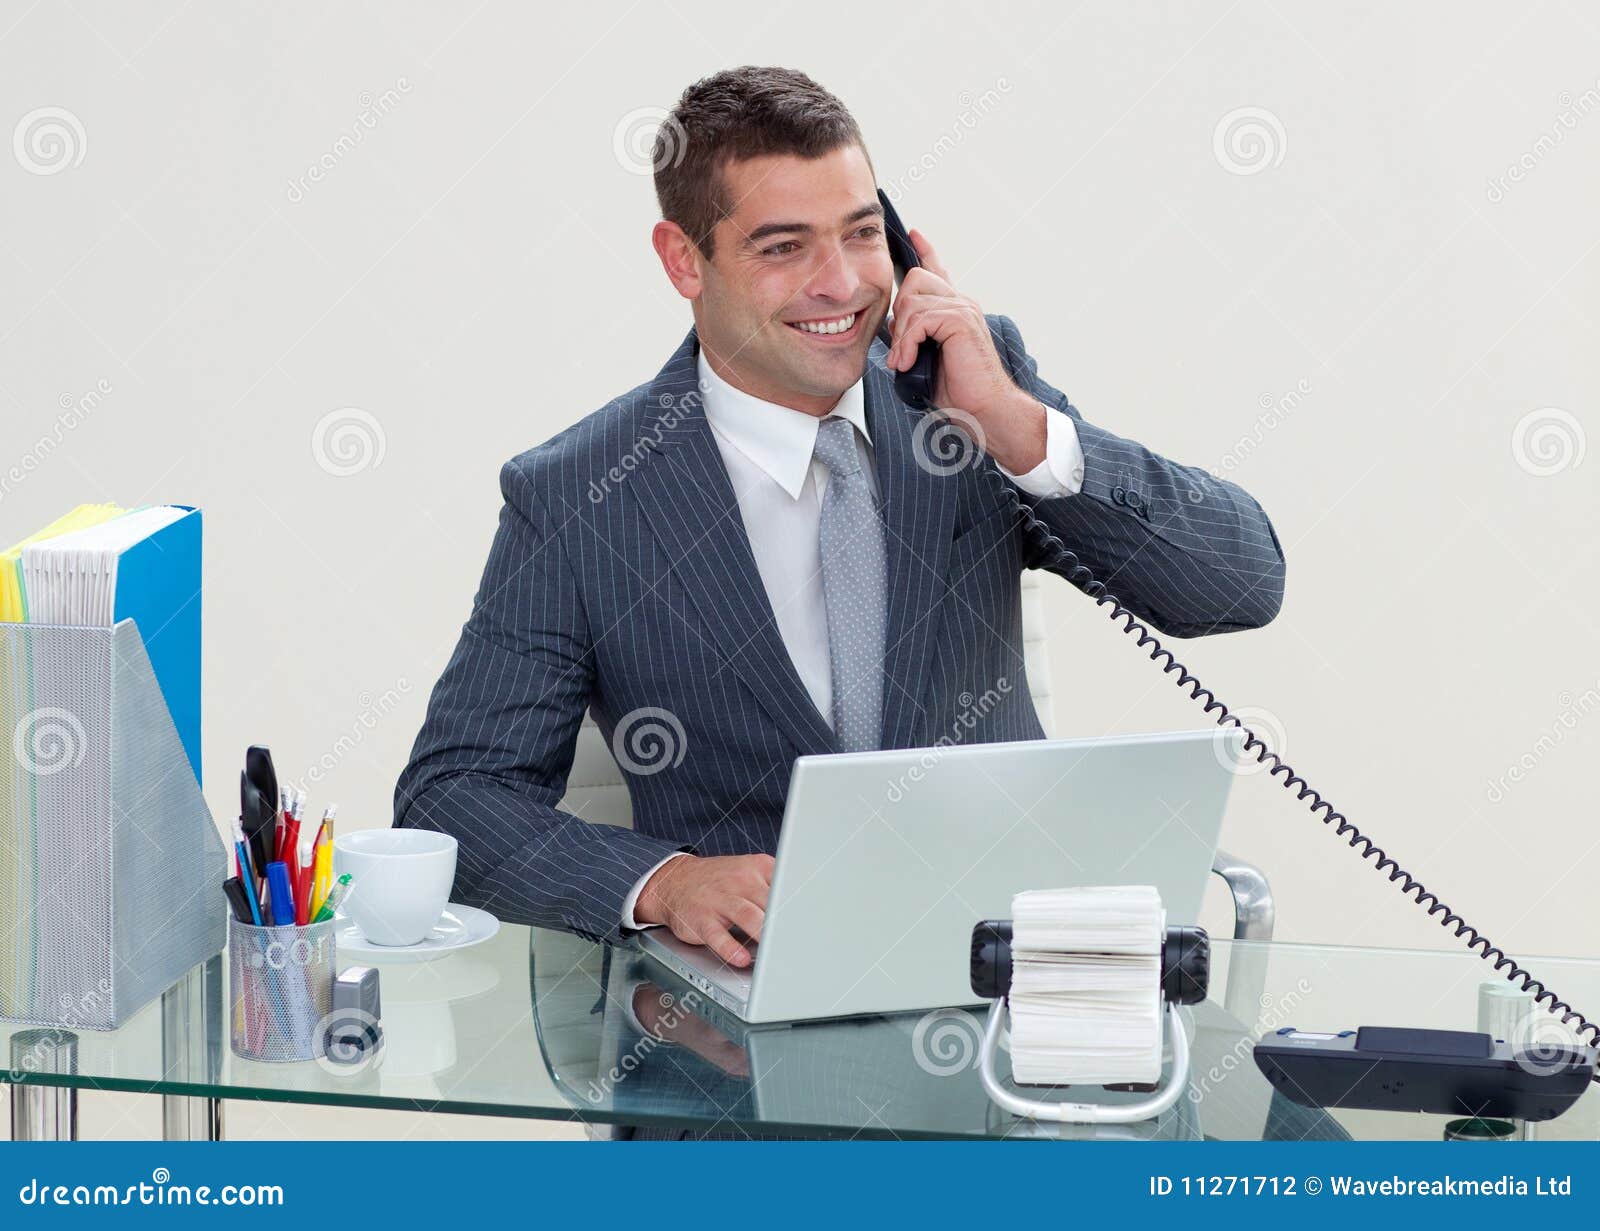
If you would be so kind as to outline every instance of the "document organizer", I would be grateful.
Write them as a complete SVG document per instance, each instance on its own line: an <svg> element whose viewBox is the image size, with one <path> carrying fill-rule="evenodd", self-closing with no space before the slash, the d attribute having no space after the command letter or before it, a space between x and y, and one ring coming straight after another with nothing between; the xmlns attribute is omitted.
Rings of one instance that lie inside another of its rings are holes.
<svg viewBox="0 0 1600 1231"><path fill-rule="evenodd" d="M81 1029L113 1029L196 966L222 951L227 929L219 888L228 871L224 849L160 689L135 621L125 619L112 628L0 623L0 1009L0 1020Z"/></svg>

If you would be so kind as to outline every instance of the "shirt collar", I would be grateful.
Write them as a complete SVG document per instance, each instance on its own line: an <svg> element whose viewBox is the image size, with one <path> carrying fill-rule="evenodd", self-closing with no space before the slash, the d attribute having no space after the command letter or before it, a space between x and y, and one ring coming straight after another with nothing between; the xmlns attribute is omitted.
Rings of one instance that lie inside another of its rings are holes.
<svg viewBox="0 0 1600 1231"><path fill-rule="evenodd" d="M811 464L820 421L817 416L760 399L732 386L712 369L702 348L698 357L698 374L706 415L711 426L794 498L798 500ZM863 379L846 389L830 414L850 421L870 445L871 440L865 416Z"/></svg>

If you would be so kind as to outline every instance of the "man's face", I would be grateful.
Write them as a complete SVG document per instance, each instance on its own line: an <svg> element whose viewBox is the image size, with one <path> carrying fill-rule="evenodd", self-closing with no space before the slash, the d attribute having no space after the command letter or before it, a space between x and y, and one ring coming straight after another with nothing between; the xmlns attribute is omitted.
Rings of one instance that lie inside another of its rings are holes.
<svg viewBox="0 0 1600 1231"><path fill-rule="evenodd" d="M851 144L811 161L792 156L770 156L732 163L723 170L723 185L733 212L714 230L712 260L703 262L704 287L695 304L699 338L722 375L754 396L816 414L825 414L865 370L868 349L891 304L893 274L872 172L861 147Z"/></svg>

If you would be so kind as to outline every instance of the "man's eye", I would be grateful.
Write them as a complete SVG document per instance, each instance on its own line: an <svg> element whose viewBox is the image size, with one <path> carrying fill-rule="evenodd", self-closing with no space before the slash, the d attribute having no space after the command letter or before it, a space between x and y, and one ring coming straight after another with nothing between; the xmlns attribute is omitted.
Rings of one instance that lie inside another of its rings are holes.
<svg viewBox="0 0 1600 1231"><path fill-rule="evenodd" d="M881 234L881 228L876 224L869 224L861 229L857 234L861 237L870 239L875 238Z"/></svg>
<svg viewBox="0 0 1600 1231"><path fill-rule="evenodd" d="M785 256L798 247L793 241L785 241L778 244L773 245L763 250L763 255L768 256Z"/></svg>

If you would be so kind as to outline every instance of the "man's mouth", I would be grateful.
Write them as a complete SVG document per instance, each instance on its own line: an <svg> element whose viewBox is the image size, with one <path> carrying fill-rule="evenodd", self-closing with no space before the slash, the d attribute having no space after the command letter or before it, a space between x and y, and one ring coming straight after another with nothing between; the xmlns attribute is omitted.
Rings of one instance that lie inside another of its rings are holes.
<svg viewBox="0 0 1600 1231"><path fill-rule="evenodd" d="M785 322L792 329L820 342L834 343L852 340L864 313L854 312L837 317Z"/></svg>

